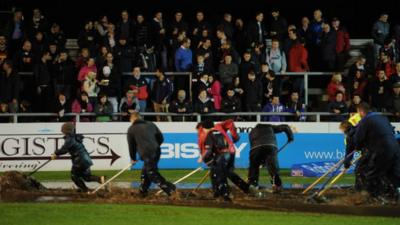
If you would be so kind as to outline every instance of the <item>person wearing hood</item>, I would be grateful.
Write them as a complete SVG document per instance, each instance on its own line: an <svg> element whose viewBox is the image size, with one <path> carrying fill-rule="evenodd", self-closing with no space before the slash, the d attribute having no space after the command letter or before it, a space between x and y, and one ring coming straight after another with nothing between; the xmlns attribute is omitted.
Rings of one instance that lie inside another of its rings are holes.
<svg viewBox="0 0 400 225"><path fill-rule="evenodd" d="M61 148L56 150L51 156L51 160L57 159L61 155L69 153L71 156L72 163L71 176L72 181L78 186L80 192L84 192L88 193L89 191L88 187L85 185L84 181L88 182L95 181L99 183L105 183L105 176L95 176L91 174L90 168L93 164L92 160L87 150L83 144L83 135L75 133L75 126L72 122L67 122L62 125L61 131L64 135L64 144Z"/></svg>

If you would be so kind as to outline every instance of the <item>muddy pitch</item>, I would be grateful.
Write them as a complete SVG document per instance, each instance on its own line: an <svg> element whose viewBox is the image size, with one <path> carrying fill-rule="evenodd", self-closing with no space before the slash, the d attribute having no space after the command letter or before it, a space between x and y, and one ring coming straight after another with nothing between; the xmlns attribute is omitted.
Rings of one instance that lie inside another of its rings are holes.
<svg viewBox="0 0 400 225"><path fill-rule="evenodd" d="M191 189L179 190L179 199L172 199L162 195L156 196L155 191L151 191L148 196L144 198L139 195L137 189L125 188L111 188L108 190L101 190L95 194L91 195L80 193L72 189L46 189L38 182L32 178L28 177L16 172L9 172L0 177L0 202L55 202L103 203L132 204L171 205L180 206L207 207L216 207L246 209L267 210L293 212L328 213L367 216L381 216L396 217L400 216L400 206L394 204L390 202L384 205L379 201L375 201L349 189L334 189L327 192L325 201L308 201L310 195L301 195L302 190L290 189L286 189L277 194L267 193L261 198L252 197L245 194L236 189L232 189L233 201L229 203L215 200L210 190L205 189L201 189L194 192Z"/></svg>

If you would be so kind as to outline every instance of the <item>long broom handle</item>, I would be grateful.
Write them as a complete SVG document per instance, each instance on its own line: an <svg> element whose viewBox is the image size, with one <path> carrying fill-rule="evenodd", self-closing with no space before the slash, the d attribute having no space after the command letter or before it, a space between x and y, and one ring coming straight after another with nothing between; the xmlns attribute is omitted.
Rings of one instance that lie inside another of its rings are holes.
<svg viewBox="0 0 400 225"><path fill-rule="evenodd" d="M38 171L50 162L52 159L51 158L48 160L36 169L28 174L28 176L30 176L37 172Z"/></svg>
<svg viewBox="0 0 400 225"><path fill-rule="evenodd" d="M345 161L346 157L345 157L342 159L328 170L327 172L320 177L313 183L302 192L302 194L306 194L309 191L315 186L323 179L329 174L332 172ZM353 152L348 155L353 155L355 151L353 151Z"/></svg>
<svg viewBox="0 0 400 225"><path fill-rule="evenodd" d="M196 187L192 192L192 193L196 192L205 181L209 175L210 174L210 170L208 171L207 172L202 178L199 183Z"/></svg>
<svg viewBox="0 0 400 225"><path fill-rule="evenodd" d="M278 153L282 151L284 148L285 150L285 147L291 142L287 142L276 152Z"/></svg>
<svg viewBox="0 0 400 225"><path fill-rule="evenodd" d="M203 168L202 167L198 167L198 168L192 171L186 175L172 183L175 185L180 182L186 179L196 173L201 170L203 170ZM163 191L164 190L160 190L155 194L157 195L161 194Z"/></svg>
<svg viewBox="0 0 400 225"><path fill-rule="evenodd" d="M347 169L345 169L340 173L326 186L325 187L324 189L319 192L318 192L317 196L319 197L323 195L329 188L333 186L333 184L343 176L347 171Z"/></svg>
<svg viewBox="0 0 400 225"><path fill-rule="evenodd" d="M109 183L116 178L126 170L130 168L131 168L131 166L135 163L129 163L126 167L119 171L119 172L109 179L104 183L99 186L94 190L89 194L93 194L95 193Z"/></svg>
<svg viewBox="0 0 400 225"><path fill-rule="evenodd" d="M173 183L175 185L180 182L186 179L191 176L197 172L201 170L203 170L203 169L201 166L199 167L186 175L183 177L177 180ZM211 160L205 164L208 166L213 162L213 161L214 160ZM161 194L163 191L164 190L160 190L155 194L157 195Z"/></svg>
<svg viewBox="0 0 400 225"><path fill-rule="evenodd" d="M345 175L348 170L349 169L344 169L341 173L336 176L324 189L319 192L317 196L319 197L323 195L326 191L332 187L334 183L335 183L344 175ZM351 164L352 165L360 159L360 156L354 160Z"/></svg>

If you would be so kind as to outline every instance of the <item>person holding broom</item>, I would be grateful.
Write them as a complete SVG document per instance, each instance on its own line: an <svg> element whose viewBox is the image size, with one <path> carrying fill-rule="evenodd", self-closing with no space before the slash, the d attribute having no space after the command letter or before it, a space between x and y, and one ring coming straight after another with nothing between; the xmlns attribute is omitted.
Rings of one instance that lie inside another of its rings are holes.
<svg viewBox="0 0 400 225"><path fill-rule="evenodd" d="M242 191L247 194L252 194L248 184L239 175L235 173L234 169L235 153L236 153L234 144L238 141L240 137L236 131L236 128L233 119L229 119L216 124L210 120L206 120L200 123L198 123L196 128L198 132L198 143L200 151L200 156L206 154L205 141L209 132L213 130L218 131L222 134L224 138L227 143L229 152L229 157L227 160L227 172L226 177L230 180ZM216 182L216 174L211 165L210 170L210 176L215 196L213 197L220 197L215 184ZM199 158L199 163L203 161L202 157ZM229 136L228 131L230 134Z"/></svg>
<svg viewBox="0 0 400 225"><path fill-rule="evenodd" d="M205 133L204 146L202 150L200 162L205 162L210 168L210 177L213 184L213 190L215 199L221 198L227 202L231 202L230 193L230 189L228 183L228 176L230 167L229 163L231 155L228 141L228 137L223 134L220 130L214 129L214 125L212 121L207 120L206 122L203 122L202 127Z"/></svg>
<svg viewBox="0 0 400 225"><path fill-rule="evenodd" d="M345 152L346 153L344 162L343 164L345 169L349 169L353 158L354 154L353 154L356 149L354 144L353 137L355 133L356 127L359 122L361 118L360 114L356 113L347 120L345 120L340 123L339 128L345 136L345 143L346 147ZM366 148L361 148L363 149L359 149L361 156L357 163L355 167L355 185L354 187L356 191L366 190L366 183L365 176L364 172L368 162L370 155Z"/></svg>
<svg viewBox="0 0 400 225"><path fill-rule="evenodd" d="M400 147L395 137L393 128L387 117L371 111L369 105L365 103L360 103L357 107L357 111L362 118L356 128L353 140L355 147L359 149L364 148L368 149L370 156L367 165L364 169L365 178L367 186L366 188L371 197L379 198L387 194L382 187L381 180L383 177L387 177L394 189L393 193L398 204L400 201Z"/></svg>
<svg viewBox="0 0 400 225"><path fill-rule="evenodd" d="M105 176L95 176L91 174L90 168L93 164L92 160L83 143L83 135L75 133L75 125L71 122L67 122L62 125L61 131L64 135L64 144L61 148L56 150L51 157L52 160L57 159L58 156L70 153L72 162L71 177L72 181L79 187L78 191L88 193L89 195L89 190L84 181L90 182L95 181L101 184L105 182Z"/></svg>
<svg viewBox="0 0 400 225"><path fill-rule="evenodd" d="M250 164L248 174L248 182L251 189L259 189L259 172L260 166L266 164L268 170L271 177L272 188L274 192L279 192L282 188L282 182L279 175L279 168L277 156L278 151L277 142L275 134L278 133L284 132L288 139L288 144L294 140L292 129L287 125L257 124L255 128L252 129L249 135L250 147L251 147L250 151L249 160Z"/></svg>
<svg viewBox="0 0 400 225"><path fill-rule="evenodd" d="M173 198L179 198L175 185L167 181L158 171L158 163L160 159L161 153L160 147L164 139L162 134L158 127L152 122L143 120L138 112L133 112L130 116L131 125L128 130L127 137L130 155L133 165L137 160L137 153L139 153L140 158L144 163L141 175L141 184L139 190L142 197L146 197L151 183L155 183L169 196Z"/></svg>

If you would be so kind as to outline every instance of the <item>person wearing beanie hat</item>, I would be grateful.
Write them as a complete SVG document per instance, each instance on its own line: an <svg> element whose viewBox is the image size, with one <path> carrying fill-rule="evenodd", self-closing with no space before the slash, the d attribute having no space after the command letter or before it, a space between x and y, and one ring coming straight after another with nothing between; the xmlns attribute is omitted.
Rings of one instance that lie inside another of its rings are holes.
<svg viewBox="0 0 400 225"><path fill-rule="evenodd" d="M284 132L287 137L287 143L294 141L294 136L291 127L285 124L278 125L264 124L259 123L253 128L249 134L250 149L249 158L248 183L251 189L255 190L260 189L259 184L259 173L260 165L265 165L267 168L271 178L272 188L273 192L280 192L282 188L282 181L279 174L279 166L278 159L277 155L278 151L276 134Z"/></svg>
<svg viewBox="0 0 400 225"><path fill-rule="evenodd" d="M202 123L202 127L206 129L210 129L214 127L214 122L212 120L208 119L204 120Z"/></svg>
<svg viewBox="0 0 400 225"><path fill-rule="evenodd" d="M64 135L70 135L74 133L75 131L75 127L73 123L71 122L66 122L68 123L64 123L62 126L61 131Z"/></svg>
<svg viewBox="0 0 400 225"><path fill-rule="evenodd" d="M61 128L61 132L65 135L64 138L65 141L63 146L59 149L54 152L51 157L52 160L57 159L58 156L70 153L72 162L71 177L72 181L76 184L81 192L89 193L89 188L85 185L84 181L90 182L91 181L95 181L99 183L105 183L105 176L95 176L91 174L90 168L93 164L89 154L83 144L83 135L75 133L75 126L72 122L68 122L63 124Z"/></svg>

